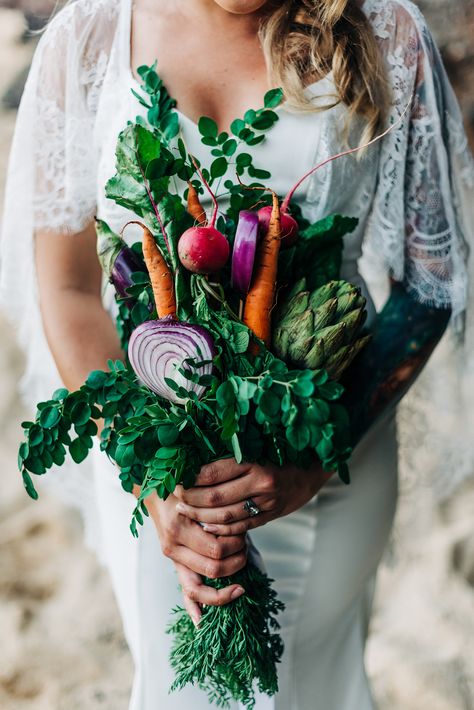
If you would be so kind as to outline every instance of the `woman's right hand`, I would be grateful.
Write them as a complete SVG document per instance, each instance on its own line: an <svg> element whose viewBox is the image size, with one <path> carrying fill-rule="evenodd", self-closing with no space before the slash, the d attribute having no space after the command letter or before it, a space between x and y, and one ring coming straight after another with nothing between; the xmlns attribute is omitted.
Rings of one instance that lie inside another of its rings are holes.
<svg viewBox="0 0 474 710"><path fill-rule="evenodd" d="M218 590L203 584L202 576L216 579L234 574L245 566L247 555L247 545L245 535L219 537L204 531L200 525L177 512L176 505L180 501L172 494L164 502L154 493L146 498L145 503L157 530L163 554L174 562L183 593L185 607L196 625L199 621L201 614L200 604L221 606L237 598L245 591L237 583ZM139 492L135 489L135 496Z"/></svg>

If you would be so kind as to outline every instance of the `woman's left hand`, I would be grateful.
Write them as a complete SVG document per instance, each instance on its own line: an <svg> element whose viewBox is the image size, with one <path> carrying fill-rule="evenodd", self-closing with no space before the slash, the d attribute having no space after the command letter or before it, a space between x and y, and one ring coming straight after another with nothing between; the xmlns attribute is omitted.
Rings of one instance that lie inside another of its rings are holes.
<svg viewBox="0 0 474 710"><path fill-rule="evenodd" d="M312 498L331 475L322 471L319 465L306 469L301 469L291 465L281 467L271 464L263 466L256 464L237 464L234 458L220 460L202 467L193 488L187 490L179 485L173 494L180 500L176 507L177 511L191 519L202 524L205 530L216 535L239 535L297 510ZM258 515L251 516L244 506L245 501L251 498L261 511Z"/></svg>

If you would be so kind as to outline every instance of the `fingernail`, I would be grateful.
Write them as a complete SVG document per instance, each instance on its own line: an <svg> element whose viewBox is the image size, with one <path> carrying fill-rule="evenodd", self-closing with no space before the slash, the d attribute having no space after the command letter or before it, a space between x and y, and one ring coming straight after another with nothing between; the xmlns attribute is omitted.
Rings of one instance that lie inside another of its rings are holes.
<svg viewBox="0 0 474 710"><path fill-rule="evenodd" d="M242 587L238 587L232 592L231 597L232 600L236 599L242 595L245 591Z"/></svg>
<svg viewBox="0 0 474 710"><path fill-rule="evenodd" d="M179 502L176 506L176 511L182 513L186 511L186 508L183 503Z"/></svg>
<svg viewBox="0 0 474 710"><path fill-rule="evenodd" d="M192 615L192 620L196 628L199 626L200 621L200 617L199 617L196 615Z"/></svg>
<svg viewBox="0 0 474 710"><path fill-rule="evenodd" d="M218 529L217 527L212 525L202 524L203 529L207 532L213 533L216 534L218 533Z"/></svg>

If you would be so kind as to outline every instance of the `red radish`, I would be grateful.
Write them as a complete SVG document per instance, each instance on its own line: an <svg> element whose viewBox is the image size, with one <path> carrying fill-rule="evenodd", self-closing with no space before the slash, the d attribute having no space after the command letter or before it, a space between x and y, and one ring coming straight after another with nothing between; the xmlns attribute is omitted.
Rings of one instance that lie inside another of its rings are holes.
<svg viewBox="0 0 474 710"><path fill-rule="evenodd" d="M197 274L209 274L221 270L227 261L230 251L229 243L224 235L215 228L218 206L216 198L198 166L194 157L190 156L197 171L203 183L211 196L214 207L212 217L209 225L192 227L186 230L181 236L178 243L178 256L183 266L188 270Z"/></svg>
<svg viewBox="0 0 474 710"><path fill-rule="evenodd" d="M227 261L229 256L230 250L229 244L224 235L212 226L204 227L198 226L190 228L183 233L178 242L178 255L181 262L186 269L197 274L208 274L216 272L223 268Z"/></svg>
<svg viewBox="0 0 474 710"><path fill-rule="evenodd" d="M282 248L291 246L297 240L299 229L296 221L288 212L290 202L295 192L305 180L313 174L313 173L327 164L337 159L357 152L372 145L384 137L389 133L400 123L411 104L411 99L396 122L383 132L365 144L345 151L332 156L319 163L299 179L295 185L291 188L281 204L281 212ZM272 211L272 206L264 206L258 212L259 220L262 232L265 233L268 228Z"/></svg>
<svg viewBox="0 0 474 710"><path fill-rule="evenodd" d="M299 229L296 220L286 212L283 212L283 204L281 210L281 248L289 247L293 245L297 239ZM265 234L268 229L272 213L272 206L268 205L263 207L258 210L258 216L261 233Z"/></svg>

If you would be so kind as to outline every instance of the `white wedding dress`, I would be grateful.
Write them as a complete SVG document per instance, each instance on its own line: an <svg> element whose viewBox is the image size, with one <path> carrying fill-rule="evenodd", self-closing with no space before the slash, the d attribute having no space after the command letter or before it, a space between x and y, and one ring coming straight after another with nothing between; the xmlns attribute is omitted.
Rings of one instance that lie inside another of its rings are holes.
<svg viewBox="0 0 474 710"><path fill-rule="evenodd" d="M359 217L359 227L345 239L343 277L360 285L369 299L369 324L376 311L359 269L363 243L372 249L365 260L371 288L388 274L405 282L417 299L438 306L452 306L455 324L460 322L467 300L466 238L471 235L474 173L457 104L419 10L405 0L367 0L364 5L386 59L394 100L392 120L397 118L410 100L413 105L397 128L359 160L350 157L330 164L307 181L296 197L307 219L314 220L334 212ZM19 325L19 337L29 357L22 390L29 403L48 396L59 380L41 329L32 256L33 229L49 228L62 234L79 232L95 213L118 232L132 215L104 198L104 184L114 172L114 151L118 132L142 110L130 89L140 90L130 71L131 0L76 0L55 18L40 41L20 109L8 176L2 243L2 299ZM252 536L286 609L281 618L285 652L279 671L280 689L275 698L258 697L257 710L371 710L374 706L364 668L364 651L376 571L392 525L397 496L397 449L394 411L373 427L351 457L351 486L345 487L334 476L316 497L297 512L258 529ZM86 533L110 572L136 670L130 710L201 710L211 707L205 694L195 687L169 695L172 673L167 661L171 638L165 634L171 609L181 601L172 561L163 557L153 524L147 521L137 542L127 528L135 500L121 489L116 468L96 449L91 462L50 474L53 486L86 511ZM308 115L290 111L283 103L277 110L279 119L261 144L251 148L255 164L272 172L272 187L281 195L312 165L341 149L340 131L345 114L344 106ZM189 150L207 165L210 156L193 121L178 111L182 134ZM330 75L306 88L316 103L334 90ZM138 235L131 225L126 236L132 242ZM108 288L103 297L109 306L112 298ZM361 128L353 125L353 143Z"/></svg>

